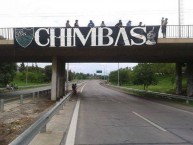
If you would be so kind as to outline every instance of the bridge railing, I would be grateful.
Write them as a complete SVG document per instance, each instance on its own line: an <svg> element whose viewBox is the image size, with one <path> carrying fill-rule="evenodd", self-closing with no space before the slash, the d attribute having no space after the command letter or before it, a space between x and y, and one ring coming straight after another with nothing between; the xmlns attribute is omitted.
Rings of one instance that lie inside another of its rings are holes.
<svg viewBox="0 0 193 145"><path fill-rule="evenodd" d="M166 38L193 38L193 25L180 25L182 26L176 25L168 25L167 27L166 34ZM12 40L14 39L13 28L0 28L0 40ZM161 38L163 37L161 29L161 28L160 26L159 35L158 37Z"/></svg>
<svg viewBox="0 0 193 145"><path fill-rule="evenodd" d="M13 28L0 28L0 40L13 40L14 39L13 32Z"/></svg>
<svg viewBox="0 0 193 145"><path fill-rule="evenodd" d="M168 25L166 31L166 38L193 38L193 25L180 25L182 26L176 25ZM164 36L161 34L162 30L161 29L163 28L160 28L159 34L159 38L161 38Z"/></svg>

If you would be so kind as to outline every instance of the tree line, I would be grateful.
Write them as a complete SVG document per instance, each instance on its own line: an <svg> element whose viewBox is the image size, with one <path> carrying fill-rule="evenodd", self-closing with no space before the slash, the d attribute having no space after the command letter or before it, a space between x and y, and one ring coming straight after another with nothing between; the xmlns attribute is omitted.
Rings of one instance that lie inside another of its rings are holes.
<svg viewBox="0 0 193 145"><path fill-rule="evenodd" d="M145 90L150 85L156 85L158 82L158 77L163 76L171 76L171 82L175 83L174 82L175 74L175 64L171 63L139 63L139 64L132 68L127 68L129 67L119 69L119 84L122 85L143 85ZM110 72L109 76L109 80L111 83L118 84L118 70Z"/></svg>
<svg viewBox="0 0 193 145"><path fill-rule="evenodd" d="M16 63L0 63L0 87L4 87L8 84L10 83L14 83L14 81L19 82L26 82L26 79L28 83L49 83L51 82L52 72L52 65L48 65L43 68L39 67L38 66L36 63L31 66L28 66L23 63L21 63L18 67ZM80 80L81 79L88 79L90 76L90 74L78 73L72 72L70 69L69 72L69 81L76 79ZM65 73L66 75L66 72Z"/></svg>

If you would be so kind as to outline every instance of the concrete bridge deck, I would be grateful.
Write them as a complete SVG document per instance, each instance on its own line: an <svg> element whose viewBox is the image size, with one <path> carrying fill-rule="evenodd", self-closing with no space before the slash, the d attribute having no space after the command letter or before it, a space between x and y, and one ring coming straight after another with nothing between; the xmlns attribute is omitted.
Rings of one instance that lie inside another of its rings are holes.
<svg viewBox="0 0 193 145"><path fill-rule="evenodd" d="M184 63L193 62L193 25L180 25L182 26L174 25L167 25L167 33L166 38L162 38L161 27L158 31L158 40L156 45L145 45L121 46L104 46L86 47L88 46L80 47L48 47L34 48L36 47L30 48L15 48L14 43L14 37L13 28L0 28L0 44L0 61L8 61L19 62L23 61L30 62L52 62L53 56L61 59L66 62L171 62L175 63L180 62Z"/></svg>
<svg viewBox="0 0 193 145"><path fill-rule="evenodd" d="M0 52L4 52L0 54L0 61L13 61L18 62L22 61L35 62L52 62L52 57L55 56L59 57L66 62L176 62L193 62L193 38L158 38L158 44L151 46L146 45L138 46L122 46L100 47L88 47L80 48L76 47L54 48L47 47L39 49L26 48L17 49L19 48L14 48L14 44L13 40L0 40Z"/></svg>

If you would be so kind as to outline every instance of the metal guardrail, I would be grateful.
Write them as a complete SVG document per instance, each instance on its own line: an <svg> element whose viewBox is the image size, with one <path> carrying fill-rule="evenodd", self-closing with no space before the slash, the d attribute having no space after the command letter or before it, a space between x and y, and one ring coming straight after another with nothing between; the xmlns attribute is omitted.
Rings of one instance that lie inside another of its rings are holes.
<svg viewBox="0 0 193 145"><path fill-rule="evenodd" d="M46 128L46 125L51 119L64 105L64 104L68 98L72 95L72 92L69 93L58 103L49 111L43 115L33 124L19 136L8 145L25 145L29 144L34 137L40 132Z"/></svg>
<svg viewBox="0 0 193 145"><path fill-rule="evenodd" d="M176 25L168 25L167 27L166 34L166 38L193 38L193 25L180 25L182 26ZM0 40L13 40L14 38L13 34L14 36L13 29L15 28L0 28ZM162 38L163 36L161 32L161 27L159 31L159 36L157 37Z"/></svg>
<svg viewBox="0 0 193 145"><path fill-rule="evenodd" d="M41 92L49 92L51 91L50 87L49 89L43 89L41 90L28 93L26 91L26 93L11 95L12 97L8 99L1 99L0 102L0 112L4 112L4 107L5 103L6 103L20 99L20 104L22 105L25 98L29 98L31 95L33 98L33 102L36 102L37 98L36 100L37 97L39 99Z"/></svg>
<svg viewBox="0 0 193 145"><path fill-rule="evenodd" d="M193 101L193 98L192 98L188 96L177 95L164 93L149 91L136 89L124 87L117 86L111 85L109 85L117 88L125 89L132 92L137 93L142 93L154 95L162 97L165 97L169 99L171 98L178 99L186 101L187 105L189 102L189 101Z"/></svg>
<svg viewBox="0 0 193 145"><path fill-rule="evenodd" d="M65 103L68 99L73 93L72 91L70 92L65 96L64 97L64 98L59 101L61 102L57 102L57 104L50 110L44 114L33 124L19 136L8 145L28 145L35 136L40 132L45 132L46 130L46 125L51 119L54 115L58 113L60 109L62 109ZM79 83L77 88L81 86L86 81Z"/></svg>

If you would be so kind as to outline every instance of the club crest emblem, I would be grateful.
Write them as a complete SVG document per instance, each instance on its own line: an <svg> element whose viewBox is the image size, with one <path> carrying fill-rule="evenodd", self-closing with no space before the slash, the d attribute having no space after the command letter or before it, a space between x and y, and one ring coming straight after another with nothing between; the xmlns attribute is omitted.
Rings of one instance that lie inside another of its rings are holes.
<svg viewBox="0 0 193 145"><path fill-rule="evenodd" d="M33 39L34 35L34 28L15 28L15 38L18 44L24 48L25 48L30 45Z"/></svg>

